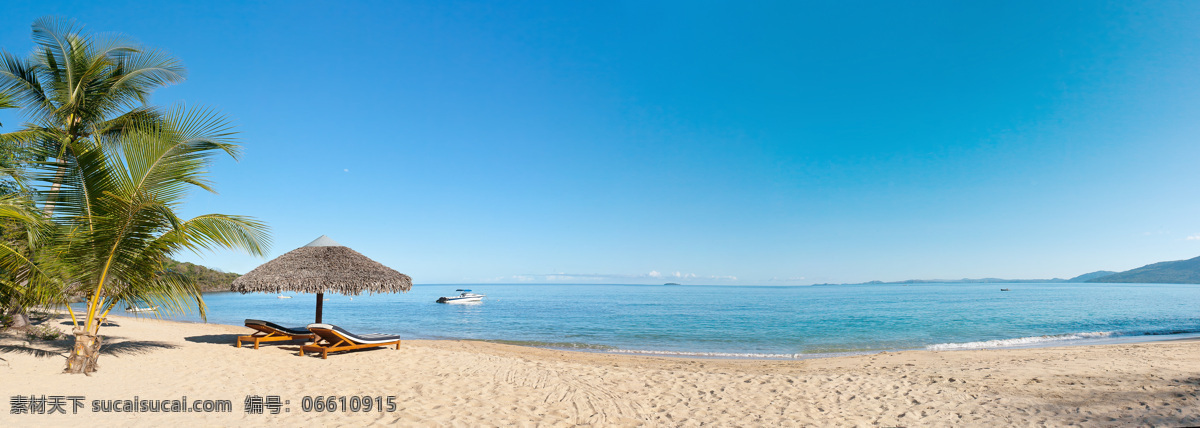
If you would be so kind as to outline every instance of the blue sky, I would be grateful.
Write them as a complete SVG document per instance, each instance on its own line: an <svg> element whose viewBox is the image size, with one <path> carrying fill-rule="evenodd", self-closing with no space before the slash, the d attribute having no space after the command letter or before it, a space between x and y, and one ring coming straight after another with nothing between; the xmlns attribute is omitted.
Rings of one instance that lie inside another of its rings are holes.
<svg viewBox="0 0 1200 428"><path fill-rule="evenodd" d="M183 3L11 1L0 7L0 48L23 55L32 48L29 25L41 15L71 16L94 32L120 32L180 57L190 69L188 81L155 93L153 103L213 106L236 120L244 146L244 159L214 164L219 195L196 194L183 214L224 213L256 216L273 227L273 258L324 234L424 283L543 282L782 284L971 277L1037 278L1068 277L1096 270L1122 270L1200 255L1200 78L1200 2L671 2L348 2L205 2ZM222 253L179 258L243 274L266 260L240 254ZM13 130L21 120L7 111L0 121Z"/></svg>

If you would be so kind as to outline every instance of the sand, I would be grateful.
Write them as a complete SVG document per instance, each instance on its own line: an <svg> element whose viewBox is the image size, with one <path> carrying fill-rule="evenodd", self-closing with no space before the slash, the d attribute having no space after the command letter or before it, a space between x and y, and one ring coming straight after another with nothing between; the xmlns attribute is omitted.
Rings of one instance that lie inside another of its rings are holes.
<svg viewBox="0 0 1200 428"><path fill-rule="evenodd" d="M28 342L10 335L0 337L0 426L267 426L396 424L402 426L986 426L1037 425L1127 426L1138 425L1175 426L1200 425L1200 342L1188 341L1033 349L931 352L917 351L793 361L710 360L579 353L470 341L405 341L399 350L383 348L332 355L327 359L296 356L296 344L266 344L257 350L233 347L236 335L250 333L244 327L113 317L114 326L101 329L108 345L93 376L60 374L70 341ZM233 411L226 413L93 413L93 400L180 399L231 401ZM379 412L304 412L303 396L395 396L395 410ZM13 396L83 396L77 415L67 401L66 414L11 414ZM246 396L277 396L289 402L279 414L247 414Z"/></svg>

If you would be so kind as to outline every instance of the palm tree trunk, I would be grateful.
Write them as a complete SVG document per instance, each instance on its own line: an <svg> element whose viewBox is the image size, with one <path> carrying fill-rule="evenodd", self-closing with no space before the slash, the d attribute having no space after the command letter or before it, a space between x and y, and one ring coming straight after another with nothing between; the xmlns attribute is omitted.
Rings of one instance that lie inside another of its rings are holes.
<svg viewBox="0 0 1200 428"><path fill-rule="evenodd" d="M101 337L97 334L102 321L98 319L93 322L90 330L84 326L77 325L73 330L75 337L75 341L73 349L67 361L64 373L82 374L89 375L98 369L97 360L100 353Z"/></svg>
<svg viewBox="0 0 1200 428"><path fill-rule="evenodd" d="M57 195L61 186L66 170L65 164L61 164L62 160L59 160L60 166L58 167L54 181L49 192L49 197L47 202L43 209L43 214L49 217L53 215L54 209L54 199Z"/></svg>

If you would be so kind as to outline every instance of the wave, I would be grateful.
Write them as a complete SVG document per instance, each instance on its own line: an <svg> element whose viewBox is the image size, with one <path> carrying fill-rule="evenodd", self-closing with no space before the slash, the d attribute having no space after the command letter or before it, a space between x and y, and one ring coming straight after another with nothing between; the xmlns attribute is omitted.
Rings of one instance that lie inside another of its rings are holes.
<svg viewBox="0 0 1200 428"><path fill-rule="evenodd" d="M601 352L613 352L614 347L606 345L571 342L551 342L528 340L483 340L487 342L512 345L564 350L598 351Z"/></svg>
<svg viewBox="0 0 1200 428"><path fill-rule="evenodd" d="M960 343L946 343L927 345L925 349L934 351L953 350L960 350L1013 347L1036 345L1040 345L1057 342L1065 342L1088 339L1095 339L1112 337L1116 332L1086 332L1066 334L1027 337Z"/></svg>
<svg viewBox="0 0 1200 428"><path fill-rule="evenodd" d="M1071 344L1072 342L1103 339L1124 337L1149 336L1157 336L1198 333L1200 330L1174 330L1159 330L1120 332L1109 331L1097 332L1086 332L1026 337L959 343L946 343L927 345L924 349L934 351L1000 348L1050 346L1060 344Z"/></svg>
<svg viewBox="0 0 1200 428"><path fill-rule="evenodd" d="M713 352L696 352L652 350L612 349L604 352L610 353L680 357L731 359L808 359L872 354L880 351L857 351L814 353L763 353Z"/></svg>
<svg viewBox="0 0 1200 428"><path fill-rule="evenodd" d="M698 352L655 350L623 349L605 345L570 342L552 342L517 340L487 340L487 342L552 349L578 351L623 354L650 355L685 357L712 358L759 359L787 359L810 358L825 356L853 355L858 353L801 354L779 353L749 353L727 352Z"/></svg>

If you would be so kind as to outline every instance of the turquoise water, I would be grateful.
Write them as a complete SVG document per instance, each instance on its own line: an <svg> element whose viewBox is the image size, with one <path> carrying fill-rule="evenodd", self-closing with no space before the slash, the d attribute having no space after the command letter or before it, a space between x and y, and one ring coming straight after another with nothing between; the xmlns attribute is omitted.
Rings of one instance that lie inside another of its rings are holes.
<svg viewBox="0 0 1200 428"><path fill-rule="evenodd" d="M417 285L407 294L356 296L326 295L323 320L356 332L382 332L427 339L479 339L550 347L614 352L727 357L798 358L817 355L913 349L966 349L1069 344L1153 337L1166 338L1200 334L1200 285L1126 284L922 284L906 285L804 286L499 285ZM281 300L274 294L207 293L208 322L241 325L245 318L259 318L287 325L304 325L313 321L315 295L291 294L294 298ZM435 304L436 297L454 295L455 288L469 288L487 296L481 304Z"/></svg>

